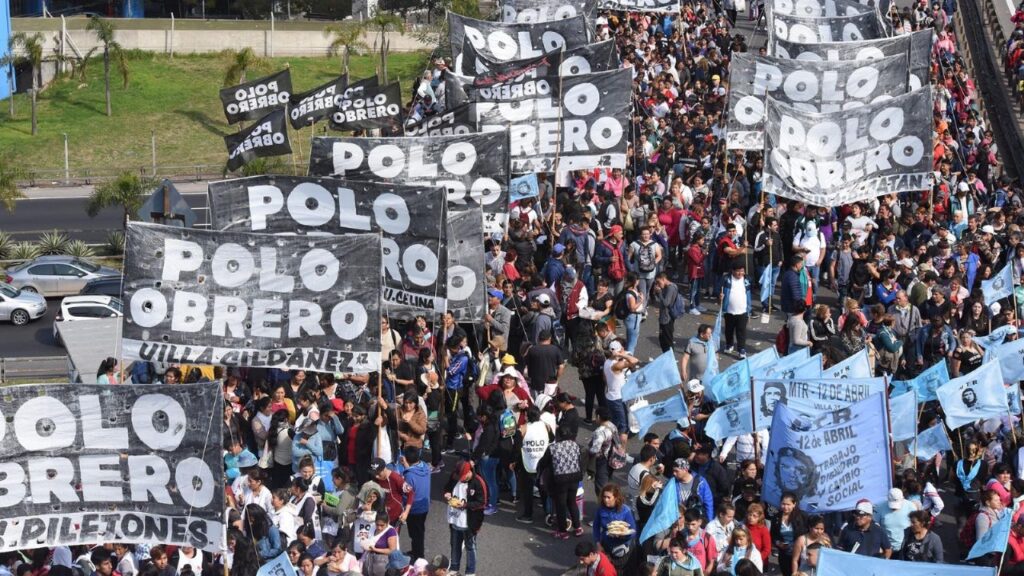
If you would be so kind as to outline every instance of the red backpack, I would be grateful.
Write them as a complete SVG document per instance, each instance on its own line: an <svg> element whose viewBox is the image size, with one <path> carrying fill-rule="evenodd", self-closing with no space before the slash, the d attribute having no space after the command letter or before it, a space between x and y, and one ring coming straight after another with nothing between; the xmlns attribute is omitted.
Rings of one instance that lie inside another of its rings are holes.
<svg viewBox="0 0 1024 576"><path fill-rule="evenodd" d="M789 341L789 336L788 327L785 323L775 337L775 346L780 356L788 355Z"/></svg>
<svg viewBox="0 0 1024 576"><path fill-rule="evenodd" d="M618 281L624 279L626 275L626 270L623 257L619 248L606 241L602 241L611 252L611 260L608 267L607 273L609 278L615 281Z"/></svg>

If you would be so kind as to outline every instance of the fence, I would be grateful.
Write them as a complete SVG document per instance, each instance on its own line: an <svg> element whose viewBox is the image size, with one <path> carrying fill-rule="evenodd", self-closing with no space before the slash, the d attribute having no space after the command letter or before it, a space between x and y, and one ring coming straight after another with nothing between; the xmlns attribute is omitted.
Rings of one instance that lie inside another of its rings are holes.
<svg viewBox="0 0 1024 576"><path fill-rule="evenodd" d="M8 358L0 357L0 385L52 381L56 380L66 382L69 374L68 367L68 360L66 356L54 356L52 357Z"/></svg>

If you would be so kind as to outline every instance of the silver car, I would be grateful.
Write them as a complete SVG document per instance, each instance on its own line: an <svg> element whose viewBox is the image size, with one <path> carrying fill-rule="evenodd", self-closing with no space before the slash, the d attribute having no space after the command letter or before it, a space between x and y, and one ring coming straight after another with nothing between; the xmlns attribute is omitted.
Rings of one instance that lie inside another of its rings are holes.
<svg viewBox="0 0 1024 576"><path fill-rule="evenodd" d="M88 281L100 277L121 275L120 271L113 268L98 265L76 257L56 255L52 256L43 256L8 269L5 281L15 287L25 291L36 292L48 297L78 294Z"/></svg>
<svg viewBox="0 0 1024 576"><path fill-rule="evenodd" d="M0 282L0 321L8 320L19 327L26 324L31 320L37 319L45 315L47 308L46 300L41 294L20 290L8 284Z"/></svg>

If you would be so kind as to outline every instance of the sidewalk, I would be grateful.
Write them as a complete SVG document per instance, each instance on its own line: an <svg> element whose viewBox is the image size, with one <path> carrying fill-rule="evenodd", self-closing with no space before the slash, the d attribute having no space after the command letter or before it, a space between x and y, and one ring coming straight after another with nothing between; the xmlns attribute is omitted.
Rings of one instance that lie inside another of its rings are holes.
<svg viewBox="0 0 1024 576"><path fill-rule="evenodd" d="M95 185L79 185L81 186L35 187L23 187L21 190L26 197L24 200L65 199L88 198L94 190ZM185 181L187 182L175 182L175 186L182 195L206 195L208 182Z"/></svg>

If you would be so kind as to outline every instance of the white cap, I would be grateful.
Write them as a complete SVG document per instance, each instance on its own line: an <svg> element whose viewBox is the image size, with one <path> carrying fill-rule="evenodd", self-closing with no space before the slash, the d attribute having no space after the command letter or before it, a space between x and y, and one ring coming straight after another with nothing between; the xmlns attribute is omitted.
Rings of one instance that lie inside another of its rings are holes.
<svg viewBox="0 0 1024 576"><path fill-rule="evenodd" d="M994 226L990 225L986 225L981 228L981 232L988 234L995 234Z"/></svg>
<svg viewBox="0 0 1024 576"><path fill-rule="evenodd" d="M704 387L699 379L692 379L687 383L686 388L687 392L696 394L704 391Z"/></svg>
<svg viewBox="0 0 1024 576"><path fill-rule="evenodd" d="M958 185L958 190L966 192L969 188L967 183L965 182L960 182Z"/></svg>
<svg viewBox="0 0 1024 576"><path fill-rule="evenodd" d="M857 502L855 509L855 513L862 514L873 515L874 512L872 504L868 499L862 499Z"/></svg>
<svg viewBox="0 0 1024 576"><path fill-rule="evenodd" d="M913 269L915 265L914 259L909 258L904 258L898 262L899 266Z"/></svg>
<svg viewBox="0 0 1024 576"><path fill-rule="evenodd" d="M613 352L622 352L624 349L622 343L615 339L609 346L609 350Z"/></svg>
<svg viewBox="0 0 1024 576"><path fill-rule="evenodd" d="M894 510L898 510L902 505L904 501L904 496L902 490L898 488L892 488L888 493L887 499L890 508Z"/></svg>
<svg viewBox="0 0 1024 576"><path fill-rule="evenodd" d="M544 293L536 295L535 300L543 306L547 306L550 305L550 297Z"/></svg>

